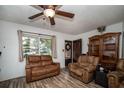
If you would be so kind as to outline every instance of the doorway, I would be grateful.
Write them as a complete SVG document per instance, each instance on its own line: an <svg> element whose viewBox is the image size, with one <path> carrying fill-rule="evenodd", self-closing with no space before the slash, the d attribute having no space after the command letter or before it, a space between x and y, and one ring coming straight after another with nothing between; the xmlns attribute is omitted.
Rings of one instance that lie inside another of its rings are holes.
<svg viewBox="0 0 124 93"><path fill-rule="evenodd" d="M82 51L82 39L78 39L78 40L71 41L67 40L65 40L65 67L67 67L69 63L76 62L77 62L79 56L81 55Z"/></svg>
<svg viewBox="0 0 124 93"><path fill-rule="evenodd" d="M82 51L82 39L77 39L79 40L74 40L73 43L73 62L77 62L79 56L81 55Z"/></svg>
<svg viewBox="0 0 124 93"><path fill-rule="evenodd" d="M69 63L73 62L72 61L72 41L65 40L65 67L67 67Z"/></svg>

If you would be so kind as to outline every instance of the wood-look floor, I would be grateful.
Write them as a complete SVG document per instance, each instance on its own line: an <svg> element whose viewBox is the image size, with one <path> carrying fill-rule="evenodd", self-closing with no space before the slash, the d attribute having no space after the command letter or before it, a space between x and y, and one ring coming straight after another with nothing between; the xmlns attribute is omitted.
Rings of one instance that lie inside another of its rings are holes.
<svg viewBox="0 0 124 93"><path fill-rule="evenodd" d="M82 82L74 78L69 75L67 70L63 69L63 71L62 69L60 75L44 79L38 81L32 82L28 84L26 83L25 78L26 77L16 78L18 79L13 79L1 82L0 83L0 88L102 88L102 87L96 84L92 81L91 83L85 84Z"/></svg>

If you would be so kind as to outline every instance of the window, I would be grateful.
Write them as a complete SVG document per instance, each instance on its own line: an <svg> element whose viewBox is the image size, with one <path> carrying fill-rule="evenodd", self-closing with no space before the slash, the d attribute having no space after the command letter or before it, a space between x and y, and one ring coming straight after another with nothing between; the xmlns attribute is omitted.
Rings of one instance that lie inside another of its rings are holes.
<svg viewBox="0 0 124 93"><path fill-rule="evenodd" d="M26 55L33 54L39 55L37 54L46 55L51 55L52 54L51 51L52 45L52 41L50 35L49 37L47 36L39 35L25 34L24 34L22 38L23 52L24 58Z"/></svg>
<svg viewBox="0 0 124 93"><path fill-rule="evenodd" d="M57 36L53 35L52 36L48 35L35 34L33 33L27 32L20 30L17 31L18 36L19 46L19 61L22 62L24 61L24 57L27 55L33 54L38 55L52 55L52 57L57 58L57 50L56 41L56 37Z"/></svg>

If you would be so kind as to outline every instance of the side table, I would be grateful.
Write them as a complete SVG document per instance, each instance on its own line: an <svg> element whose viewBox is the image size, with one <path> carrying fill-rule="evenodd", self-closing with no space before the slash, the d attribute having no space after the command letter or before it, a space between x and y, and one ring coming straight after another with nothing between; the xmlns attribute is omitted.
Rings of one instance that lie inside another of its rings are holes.
<svg viewBox="0 0 124 93"><path fill-rule="evenodd" d="M108 86L108 82L107 75L108 71L102 71L96 70L95 75L95 83L107 88Z"/></svg>

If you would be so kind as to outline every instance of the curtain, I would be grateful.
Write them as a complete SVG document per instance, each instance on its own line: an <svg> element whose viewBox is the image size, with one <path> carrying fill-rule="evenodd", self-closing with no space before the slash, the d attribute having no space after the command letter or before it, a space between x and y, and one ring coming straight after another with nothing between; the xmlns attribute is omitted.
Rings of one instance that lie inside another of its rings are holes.
<svg viewBox="0 0 124 93"><path fill-rule="evenodd" d="M19 60L21 63L24 59L23 54L23 52L22 39L23 34L24 33L20 30L17 31L18 35L19 47Z"/></svg>
<svg viewBox="0 0 124 93"><path fill-rule="evenodd" d="M56 47L57 49L56 44L56 36L52 36L52 56L55 58L57 58L57 50Z"/></svg>

